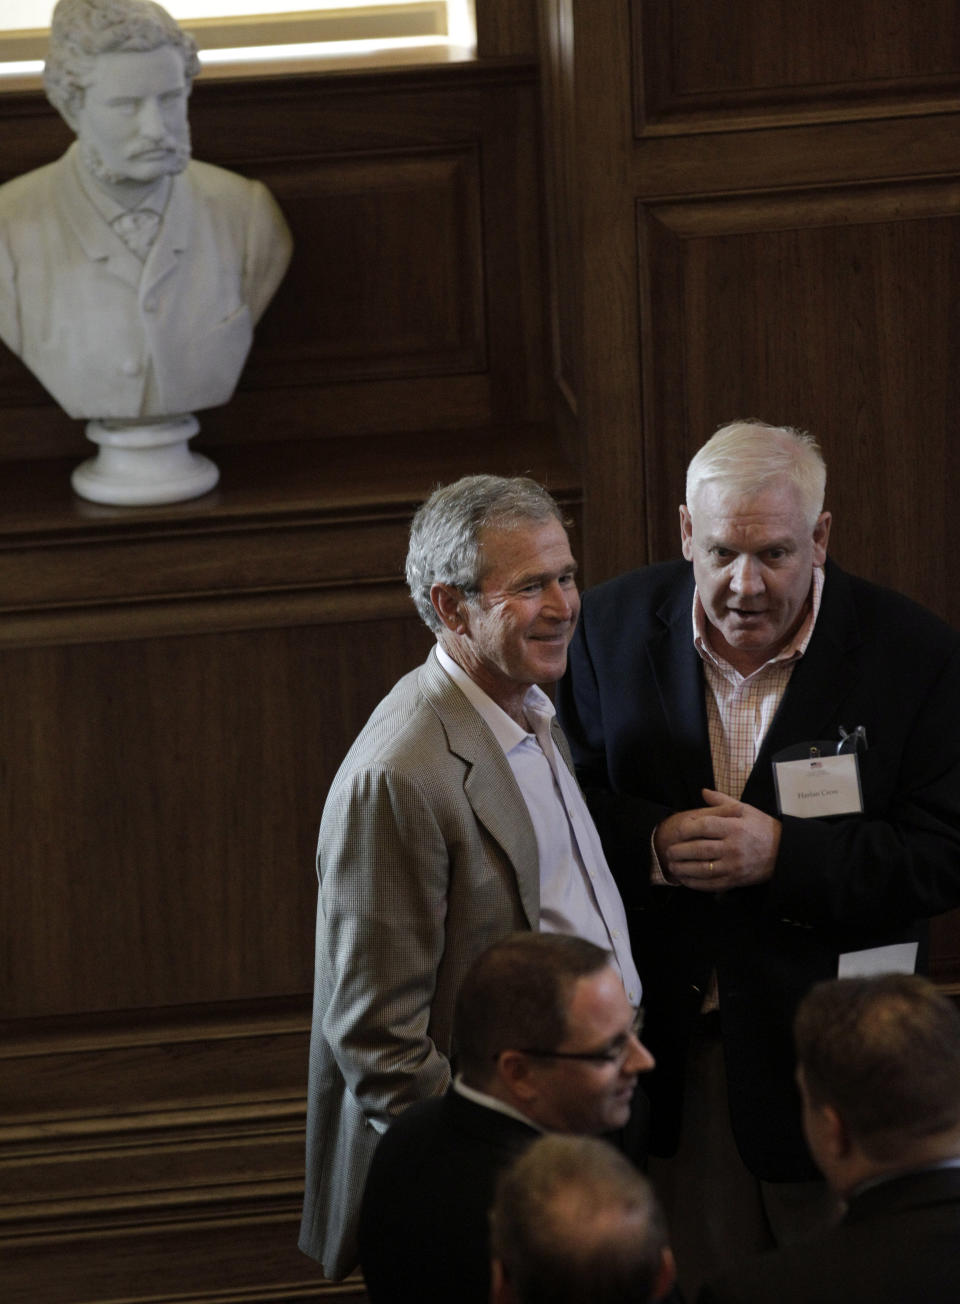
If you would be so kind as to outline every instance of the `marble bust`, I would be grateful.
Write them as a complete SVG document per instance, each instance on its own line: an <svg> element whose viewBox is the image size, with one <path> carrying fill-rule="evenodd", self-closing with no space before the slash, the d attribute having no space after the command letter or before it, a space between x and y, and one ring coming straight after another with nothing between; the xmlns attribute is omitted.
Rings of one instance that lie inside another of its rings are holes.
<svg viewBox="0 0 960 1304"><path fill-rule="evenodd" d="M0 337L20 357L69 416L89 420L87 432L101 447L93 479L110 474L103 462L113 460L113 479L129 478L137 460L130 451L153 446L167 450L140 461L142 486L112 490L74 477L74 487L84 496L107 502L171 501L205 492L218 477L213 464L186 451L186 439L198 428L193 412L227 403L234 391L253 339L253 329L286 271L293 244L276 202L263 184L191 158L188 100L199 65L194 40L153 0L59 0L53 14L49 55L44 69L45 92L77 138L58 160L0 186ZM157 482L185 473L188 492Z"/></svg>

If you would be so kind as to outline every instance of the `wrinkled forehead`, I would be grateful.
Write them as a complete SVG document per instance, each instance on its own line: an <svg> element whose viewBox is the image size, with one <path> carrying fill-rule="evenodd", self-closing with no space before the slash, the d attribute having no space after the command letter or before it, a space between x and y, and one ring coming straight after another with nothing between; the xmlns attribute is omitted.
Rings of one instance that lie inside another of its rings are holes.
<svg viewBox="0 0 960 1304"><path fill-rule="evenodd" d="M773 521L798 525L801 530L805 530L806 521L801 493L795 484L786 480L775 480L751 489L735 486L721 480L708 480L701 483L687 507L697 533L727 525Z"/></svg>

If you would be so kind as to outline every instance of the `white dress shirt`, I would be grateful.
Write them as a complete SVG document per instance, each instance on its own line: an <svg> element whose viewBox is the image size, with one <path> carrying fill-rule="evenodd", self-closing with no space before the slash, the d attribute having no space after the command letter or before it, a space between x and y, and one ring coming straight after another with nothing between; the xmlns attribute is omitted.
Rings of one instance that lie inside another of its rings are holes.
<svg viewBox="0 0 960 1304"><path fill-rule="evenodd" d="M550 699L535 684L528 689L522 706L534 732L526 731L498 706L438 644L436 651L438 661L488 725L503 750L526 803L537 840L540 870L540 931L580 935L611 952L631 1005L639 1006L642 989L630 947L624 907L603 852L600 839L577 782L554 745L550 727L555 711Z"/></svg>

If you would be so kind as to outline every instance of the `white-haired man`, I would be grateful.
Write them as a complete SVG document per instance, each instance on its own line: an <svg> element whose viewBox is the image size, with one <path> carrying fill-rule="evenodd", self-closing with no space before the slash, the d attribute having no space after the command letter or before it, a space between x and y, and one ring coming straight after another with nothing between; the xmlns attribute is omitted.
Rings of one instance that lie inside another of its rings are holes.
<svg viewBox="0 0 960 1304"><path fill-rule="evenodd" d="M560 715L628 912L648 1010L647 1036L658 1067L650 1077L653 1154L671 1157L651 1169L665 1203L686 1294L732 1251L786 1241L831 1217L831 1201L804 1144L790 1033L796 1003L816 980L881 967L913 968L925 918L960 904L960 635L906 598L848 575L826 558L831 516L823 507L827 469L811 436L749 420L720 429L691 460L680 518L683 560L651 566L588 591L560 697Z"/></svg>

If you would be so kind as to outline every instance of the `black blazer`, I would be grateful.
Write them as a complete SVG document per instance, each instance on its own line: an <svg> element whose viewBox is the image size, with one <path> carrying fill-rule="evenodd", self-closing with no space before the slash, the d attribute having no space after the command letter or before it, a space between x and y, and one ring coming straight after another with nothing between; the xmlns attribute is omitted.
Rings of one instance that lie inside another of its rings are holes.
<svg viewBox="0 0 960 1304"><path fill-rule="evenodd" d="M711 971L717 968L733 1129L742 1155L752 1172L773 1181L817 1176L802 1138L798 1097L793 1080L792 1016L799 998L818 979L836 977L839 953L922 937L921 920L960 904L960 635L903 596L847 575L828 560L821 610L807 652L797 665L741 799L773 815L777 812L771 757L780 750L812 739L839 739L839 728L865 727L868 746L860 761L864 814L808 819L785 817L775 875L768 883L715 895L649 885L650 841L655 824L674 811L702 806L701 788L713 785L701 664L692 640L693 573L682 560L634 571L587 592L558 697L559 716L627 909L647 1013L644 1037L658 1063L645 1081L652 1103L652 1153L672 1154L679 1131L685 1046Z"/></svg>
<svg viewBox="0 0 960 1304"><path fill-rule="evenodd" d="M890 1180L870 1188L852 1201L847 1216L834 1231L813 1241L764 1253L727 1272L702 1288L696 1304L941 1304L955 1304L960 1294L960 1168L927 1171Z"/></svg>
<svg viewBox="0 0 960 1304"><path fill-rule="evenodd" d="M361 1204L359 1231L360 1260L371 1304L407 1304L412 1297L424 1304L488 1304L490 1251L487 1218L498 1174L538 1136L537 1128L468 1100L451 1088L445 1096L413 1105L395 1121L377 1144Z"/></svg>

